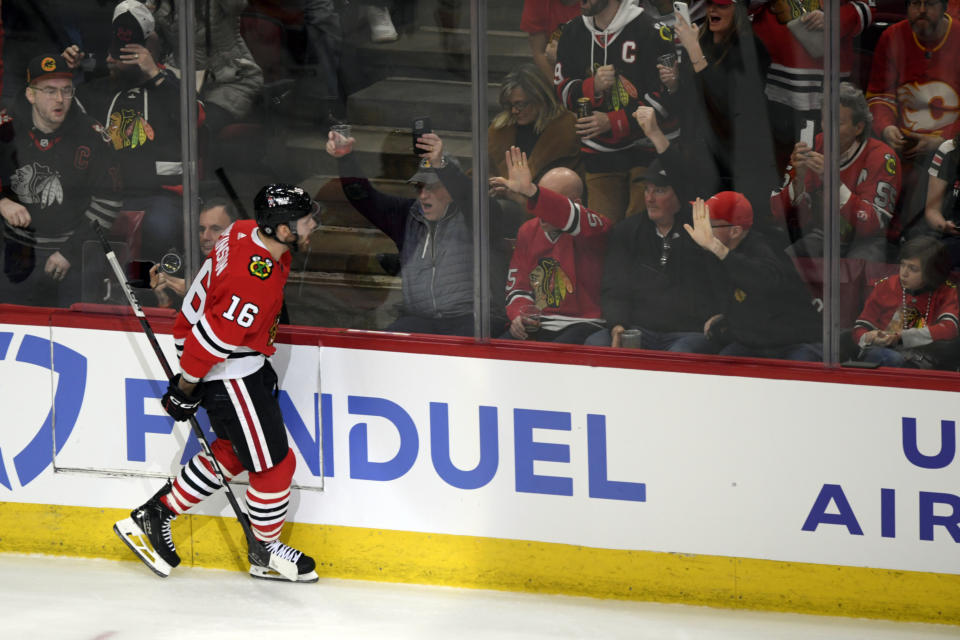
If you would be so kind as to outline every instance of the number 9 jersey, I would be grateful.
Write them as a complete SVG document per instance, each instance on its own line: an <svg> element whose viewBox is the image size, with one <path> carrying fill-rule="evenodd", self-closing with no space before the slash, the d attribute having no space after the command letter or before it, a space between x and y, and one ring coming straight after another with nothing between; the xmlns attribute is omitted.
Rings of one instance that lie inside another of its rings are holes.
<svg viewBox="0 0 960 640"><path fill-rule="evenodd" d="M287 251L277 261L265 246L254 220L242 220L236 222L223 232L203 264L185 297L174 327L174 335L184 376L188 380L219 380L244 377L263 367L265 359L276 351L274 344L283 298L283 289L289 275L291 256Z"/></svg>

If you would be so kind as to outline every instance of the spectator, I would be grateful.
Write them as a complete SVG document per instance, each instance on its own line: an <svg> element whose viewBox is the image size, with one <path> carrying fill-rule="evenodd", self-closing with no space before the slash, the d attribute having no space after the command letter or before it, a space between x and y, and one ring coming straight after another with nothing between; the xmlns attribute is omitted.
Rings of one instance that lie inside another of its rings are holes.
<svg viewBox="0 0 960 640"><path fill-rule="evenodd" d="M687 54L681 67L678 94L683 97L685 109L682 124L683 135L680 141L698 167L702 167L705 181L714 182L719 190L734 190L744 193L757 213L767 211L770 193L778 182L775 165L768 107L763 91L763 79L769 64L769 57L764 46L752 33L746 9L741 0L710 0L707 5L707 20L702 28L677 20L676 33ZM758 216L758 223L768 227L767 215Z"/></svg>
<svg viewBox="0 0 960 640"><path fill-rule="evenodd" d="M354 138L345 139L331 131L328 136L327 153L337 158L342 189L352 206L394 241L400 253L403 304L399 317L385 329L392 331L461 335L474 335L474 319L472 193L471 180L462 173L456 160L443 154L443 142L436 134L429 133L419 137L417 147L425 153L418 170L408 181L416 190L417 198L406 198L389 195L374 189L351 156ZM491 237L509 237L514 231L499 228L503 217L491 207ZM504 274L499 278L491 277L491 281L504 282Z"/></svg>
<svg viewBox="0 0 960 640"><path fill-rule="evenodd" d="M716 194L706 202L698 197L693 206L693 225L684 225L691 238L711 256L706 272L714 292L725 300L723 312L709 318L704 326L704 333L711 339L721 355L765 357L794 360L817 361L822 360L821 330L820 319L799 276L783 255L776 252L758 232L753 230L753 212L749 202L742 194L728 191Z"/></svg>
<svg viewBox="0 0 960 640"><path fill-rule="evenodd" d="M958 145L960 133L940 145L931 162L928 171L929 175L925 211L925 220L929 234L938 236L948 253L951 268L960 267L960 168L958 164Z"/></svg>
<svg viewBox="0 0 960 640"><path fill-rule="evenodd" d="M825 21L821 0L768 0L753 13L753 30L769 52L771 65L766 70L766 94L771 103L771 113L777 150L778 169L782 171L804 124L809 121L819 126L825 66L822 51ZM839 0L840 24L840 80L850 80L856 63L855 38L872 24L872 0ZM807 34L807 39L800 40L790 28L795 27L802 37Z"/></svg>
<svg viewBox="0 0 960 640"><path fill-rule="evenodd" d="M4 112L0 118L0 214L4 220L3 274L0 278L0 302L49 306L66 306L79 300L82 248L85 240L97 240L90 223L95 222L109 230L121 205L115 171L101 125L72 105L74 90L71 71L62 57L52 53L35 57L27 66L25 98L17 101L10 116Z"/></svg>
<svg viewBox="0 0 960 640"><path fill-rule="evenodd" d="M488 132L488 151L491 176L506 176L508 167L504 160L507 151L515 145L528 156L528 169L536 182L549 170L559 166L575 169L579 168L580 145L575 132L575 116L560 105L551 88L542 78L532 64L525 64L510 72L503 80L500 91L500 103L503 110L494 117Z"/></svg>
<svg viewBox="0 0 960 640"><path fill-rule="evenodd" d="M525 0L520 25L521 30L527 33L534 63L547 81L552 82L554 78L554 69L557 59L556 54L558 41L566 23L580 16L580 0Z"/></svg>
<svg viewBox="0 0 960 640"><path fill-rule="evenodd" d="M203 72L202 82L198 86L198 95L204 106L205 124L211 134L217 135L222 128L247 116L255 100L260 97L263 84L263 72L255 61L240 32L240 16L247 4L247 0L196 0L193 23L195 35L195 65L198 72ZM176 62L179 51L178 4L171 0L147 0L146 5L153 13L162 47L162 60L169 66L181 67Z"/></svg>
<svg viewBox="0 0 960 640"><path fill-rule="evenodd" d="M949 262L944 246L934 238L919 237L906 242L901 249L899 273L883 279L877 282L854 326L853 340L860 348L859 360L894 367L934 368L956 359L958 327L958 299L956 285L947 279L949 272Z"/></svg>
<svg viewBox="0 0 960 640"><path fill-rule="evenodd" d="M580 344L602 324L599 302L603 255L610 226L603 216L584 208L580 202L583 187L580 177L570 169L561 167L550 170L535 185L526 155L515 145L504 153L509 176L493 178L495 182L527 199L526 209L535 216L520 227L506 282L506 310L509 327L503 338Z"/></svg>
<svg viewBox="0 0 960 640"><path fill-rule="evenodd" d="M894 232L909 237L923 228L915 228L923 216L927 182L926 168L930 158L942 142L960 132L960 111L950 105L960 105L960 34L954 28L953 20L945 15L946 4L941 0L908 0L907 5L907 18L887 28L881 36L875 50L867 97L873 119L874 131L902 157L903 186L899 214L894 221Z"/></svg>
<svg viewBox="0 0 960 640"><path fill-rule="evenodd" d="M871 116L862 92L850 83L845 82L840 84L838 121L840 158L840 238L841 256L883 262L886 257L885 231L892 217L900 186L897 154L885 143L871 137ZM813 150L804 142L796 142L783 187L772 195L771 205L775 218L786 222L793 236L802 236L790 247L790 253L796 257L821 257L823 253L822 178L824 170L823 133L817 135Z"/></svg>
<svg viewBox="0 0 960 640"><path fill-rule="evenodd" d="M569 22L558 44L558 60L554 82L564 107L576 112L581 98L586 98L593 113L577 120L576 130L581 139L585 162L588 207L615 221L643 210L643 176L654 155L652 146L629 116L640 105L655 107L664 119L668 118L667 105L661 93L661 82L656 65L657 57L674 51L672 31L658 27L650 17L630 0L583 0L581 4L582 20Z"/></svg>
<svg viewBox="0 0 960 640"><path fill-rule="evenodd" d="M209 255L219 237L238 217L235 207L229 200L222 198L212 198L204 203L198 217L199 246L201 258ZM155 264L150 271L150 286L158 299L158 306L165 307L175 307L186 293L186 280L162 270L160 264Z"/></svg>
<svg viewBox="0 0 960 640"><path fill-rule="evenodd" d="M82 85L77 97L86 112L103 123L117 157L124 198L124 209L145 212L140 228L141 244L140 257L156 261L166 252L181 245L183 240L181 207L182 173L180 138L180 93L178 80L171 72L158 66L147 44L156 45L153 16L145 6L135 0L125 0L117 5L112 24L113 37L106 61L111 75ZM75 45L64 50L64 57L74 67L85 55Z"/></svg>
<svg viewBox="0 0 960 640"><path fill-rule="evenodd" d="M708 265L705 255L681 229L682 224L690 221L690 207L676 192L684 182L656 161L650 167L645 185L646 213L625 219L615 226L610 237L603 273L601 299L603 314L608 327L591 335L585 344L596 346L621 346L621 336L625 330L641 330L641 348L679 352L708 353L714 351L703 332L704 323L719 309L720 300L714 295L704 274Z"/></svg>

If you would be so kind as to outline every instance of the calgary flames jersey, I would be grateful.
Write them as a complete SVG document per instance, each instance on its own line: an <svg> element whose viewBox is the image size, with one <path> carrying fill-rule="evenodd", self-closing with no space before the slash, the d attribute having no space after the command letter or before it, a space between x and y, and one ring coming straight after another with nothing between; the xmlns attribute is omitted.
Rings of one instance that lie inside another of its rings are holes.
<svg viewBox="0 0 960 640"><path fill-rule="evenodd" d="M960 36L951 17L945 15L948 25L946 33L939 43L928 48L920 45L906 20L894 24L882 34L873 57L873 66L867 92L868 103L874 119L874 130L879 136L887 126L895 125L906 131L928 134L938 134L945 138L953 137L960 129L960 64Z"/></svg>
<svg viewBox="0 0 960 640"><path fill-rule="evenodd" d="M506 289L508 319L513 320L525 305L534 304L542 311L544 317L543 326L549 329L558 329L579 319L599 319L602 314L599 304L604 255L610 224L604 217L548 189L541 188L535 204L527 210L536 216L523 224L518 231L516 246L511 260ZM550 234L540 226L542 220L558 230L557 234Z"/></svg>
<svg viewBox="0 0 960 640"><path fill-rule="evenodd" d="M255 221L243 220L234 223L222 234L206 259L185 297L174 327L175 342L181 353L180 361L181 369L188 378L213 380L243 377L259 369L267 356L275 352L274 342L283 298L283 289L289 275L290 253L286 251L279 261L273 258L261 238Z"/></svg>

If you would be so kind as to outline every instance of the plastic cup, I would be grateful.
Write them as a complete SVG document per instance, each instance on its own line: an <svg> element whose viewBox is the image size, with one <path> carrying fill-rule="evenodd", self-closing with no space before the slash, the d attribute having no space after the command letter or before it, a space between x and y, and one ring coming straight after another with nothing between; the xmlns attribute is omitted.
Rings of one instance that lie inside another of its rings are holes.
<svg viewBox="0 0 960 640"><path fill-rule="evenodd" d="M657 59L658 64L672 69L676 65L678 61L677 55L673 53L659 55Z"/></svg>
<svg viewBox="0 0 960 640"><path fill-rule="evenodd" d="M351 136L351 125L347 124L335 124L329 128L335 134L334 139L335 148L343 148L349 145L348 141Z"/></svg>
<svg viewBox="0 0 960 640"><path fill-rule="evenodd" d="M642 331L638 329L632 329L623 331L620 337L620 344L621 348L638 349L642 348L641 344L642 342Z"/></svg>

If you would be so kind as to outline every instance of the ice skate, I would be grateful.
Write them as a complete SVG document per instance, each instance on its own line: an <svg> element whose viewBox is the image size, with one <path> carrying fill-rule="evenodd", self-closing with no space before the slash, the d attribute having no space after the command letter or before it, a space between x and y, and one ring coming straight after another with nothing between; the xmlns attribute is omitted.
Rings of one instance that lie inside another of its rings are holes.
<svg viewBox="0 0 960 640"><path fill-rule="evenodd" d="M133 510L130 517L116 523L112 529L120 538L157 576L168 577L172 568L181 563L177 553L172 539L171 522L177 516L160 500L160 496L168 492L170 487L170 481L145 504Z"/></svg>
<svg viewBox="0 0 960 640"><path fill-rule="evenodd" d="M318 581L318 576L315 570L315 560L298 550L288 546L277 540L269 543L260 543L265 551L269 553L272 559L295 563L297 571L297 576L295 580L287 577L270 567L263 567L251 564L249 572L252 577L273 580L288 580L297 582L312 583Z"/></svg>

